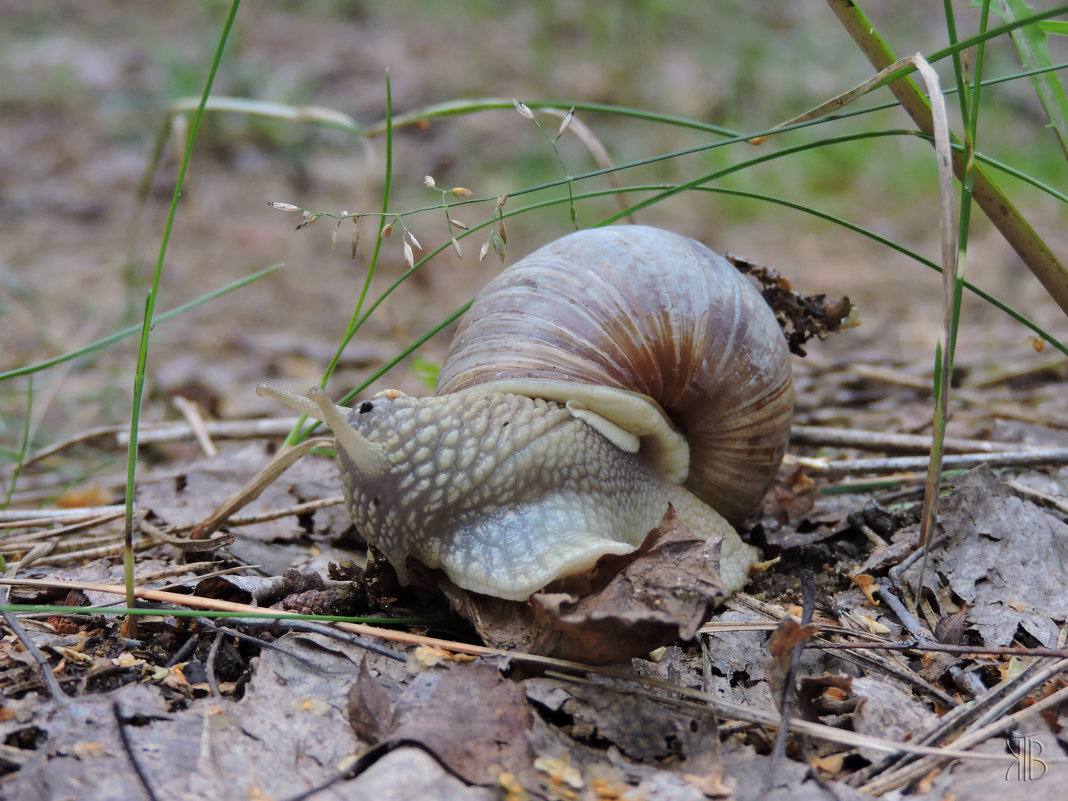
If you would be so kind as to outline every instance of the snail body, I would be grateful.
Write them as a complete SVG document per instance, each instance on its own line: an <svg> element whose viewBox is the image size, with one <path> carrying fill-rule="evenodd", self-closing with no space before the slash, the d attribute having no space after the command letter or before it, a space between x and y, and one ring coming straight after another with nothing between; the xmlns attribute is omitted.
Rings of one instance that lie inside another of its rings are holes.
<svg viewBox="0 0 1068 801"><path fill-rule="evenodd" d="M620 226L575 233L553 242L505 270L481 291L458 328L433 397L417 398L387 392L353 409L333 406L319 389L303 398L270 387L260 390L326 422L336 435L349 512L366 540L384 553L404 581L409 556L443 571L460 588L519 601L556 579L585 571L603 555L627 553L638 547L671 505L694 533L721 544L721 579L728 593L743 586L756 553L732 528L762 499L786 448L793 398L787 345L776 320L756 290L721 257L689 238L645 226Z"/></svg>

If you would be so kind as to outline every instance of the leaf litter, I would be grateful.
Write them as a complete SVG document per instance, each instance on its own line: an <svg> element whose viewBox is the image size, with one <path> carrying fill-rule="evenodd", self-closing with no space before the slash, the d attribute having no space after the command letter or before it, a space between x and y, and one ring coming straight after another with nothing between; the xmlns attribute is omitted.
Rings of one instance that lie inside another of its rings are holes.
<svg viewBox="0 0 1068 801"><path fill-rule="evenodd" d="M129 779L111 703L135 733L134 758L145 764L152 784L191 798L227 780L237 796L268 787L281 799L351 773L354 759L360 771L314 797L333 798L335 793L415 792L433 798L493 798L511 791L544 798L696 798L821 797L824 791L802 764L791 760L778 766L775 784L764 797L770 734L726 724L710 707L702 713L681 706L668 690L640 691L640 685L590 674L585 680L530 669L506 658L482 658L473 663L402 661L321 635L287 634L277 638L263 625L253 628L267 646L255 656L242 692L216 697L190 689L168 691L162 678L81 696L74 709L94 722L72 728L66 707L30 694L6 702L0 734L21 757L9 788L20 798L55 798L87 779L98 783L101 798L125 798ZM924 597L943 600L967 622L963 633L977 646L1008 644L1018 630L1047 645L1056 645L1056 630L1064 618L1064 598L1041 565L1056 564L1066 541L1065 523L1007 489L988 469L980 468L964 476L944 499ZM842 652L805 648L801 665L808 698L798 713L808 719L893 741L918 741L946 710L890 673L869 673ZM653 677L766 709L777 704L776 682L769 680L768 630L741 630L744 623L770 622L765 606L736 595L713 618L718 625L739 627L707 634L709 660L691 648L669 647L656 659L631 659L634 677ZM809 742L809 758L817 768L848 779L851 761L878 764L880 752ZM838 566L837 591L824 597L820 606L880 613L853 581L845 564ZM1002 760L994 768L964 764L933 775L928 788L957 788L960 776L1004 771L1013 763ZM266 603L286 596L285 581L232 579ZM1060 716L1028 722L1035 739L1055 750ZM945 674L928 677L943 684L949 669L968 661L980 665L988 686L997 686L993 663L980 656L943 663ZM811 542L784 549L779 558L805 561L826 544ZM838 540L857 539L847 513L839 519ZM871 797L838 782L839 797ZM1004 541L1023 524L1035 537ZM827 526L834 521L828 507L814 512ZM907 660L922 670L924 658L916 654ZM288 589L308 591L292 577ZM232 776L248 777L238 789ZM903 574L911 582L915 565Z"/></svg>
<svg viewBox="0 0 1068 801"><path fill-rule="evenodd" d="M456 637L475 635L494 646L536 651L589 664L586 674L505 655L458 662L448 651L402 646L385 653L323 634L285 633L287 625L236 621L220 629L160 614L144 620L141 643L122 643L113 618L75 615L62 633L33 632L74 703L60 705L41 696L34 665L11 640L0 653L6 700L0 720L8 787L16 797L52 799L92 780L103 798L128 798L130 774L118 727L133 733L132 754L154 785L192 799L228 786L236 799L269 788L274 797L355 797L643 799L825 797L828 779L840 798L871 798L884 778L910 797L934 797L967 785L982 799L1013 764L1003 734L986 738L992 763L893 760L851 736L873 735L882 742L925 743L941 728L947 712L977 706L1024 676L1034 657L983 655L984 646L1064 646L1064 557L1068 531L1056 508L1043 507L984 467L955 478L943 499L913 627L930 639L978 649L975 653L849 651L821 648L830 641L910 643L909 629L884 601L886 591L908 602L919 587L920 560L894 575L914 547L917 515L908 503L886 510L866 494L825 494L797 468L785 467L753 536L777 563L754 576L748 591L722 600L715 576L716 553L669 517L636 556L602 563L585 598L570 591L541 593L528 604L505 604L449 589L435 601L442 577L423 575L424 588L402 588L377 559L361 565L346 517L320 512L229 528L238 539L215 555L220 566L250 561L270 548L285 551L255 574L199 579L194 592L266 607L341 614L432 615ZM785 761L771 762L773 731L717 713L714 699L775 711L781 699L784 663L769 652L771 632L798 614L796 572L803 567L815 571L818 601L813 632L793 634L788 643L803 642L797 717L840 732L836 739L789 737ZM265 459L263 447L252 443L186 464L142 490L137 502L157 525L185 531ZM305 459L241 514L284 510L337 490L335 468L323 459ZM1056 757L1065 721L1063 707L1056 705L1021 723L1018 730ZM64 569L28 567L25 576L119 577L106 559ZM141 567L172 564L181 554L163 543L143 552ZM1036 703L1066 687L1061 673L1030 689L1022 703ZM636 580L673 602L649 606L633 588ZM595 663L622 665L629 677L598 675ZM687 702L678 691L706 692L709 703ZM1052 784L1064 765L1051 758L1046 764ZM469 619L473 632L456 627L455 608ZM997 796L1016 793L1024 783L1001 784ZM93 719L79 730L68 723L70 714ZM1060 479L1028 481L1047 490ZM214 674L221 696L204 679Z"/></svg>

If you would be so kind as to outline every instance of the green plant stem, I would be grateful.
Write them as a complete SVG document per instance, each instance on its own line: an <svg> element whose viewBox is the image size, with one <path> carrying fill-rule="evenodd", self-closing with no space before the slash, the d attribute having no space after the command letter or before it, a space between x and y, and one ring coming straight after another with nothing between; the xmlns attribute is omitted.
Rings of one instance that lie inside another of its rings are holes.
<svg viewBox="0 0 1068 801"><path fill-rule="evenodd" d="M1007 198L980 167L975 167L973 194L975 201L1063 311L1068 315L1068 271ZM881 70L897 60L857 4L851 0L827 0L834 13L876 70ZM930 105L910 78L895 79L888 87L920 130L927 135L934 135ZM965 168L965 156L954 147L953 168L959 180L963 179ZM970 38L957 46L974 43Z"/></svg>
<svg viewBox="0 0 1068 801"><path fill-rule="evenodd" d="M214 80L241 1L233 0L209 69L202 96L201 103L193 117L189 136L176 179L175 187L165 224L151 287L146 298L140 346L134 383L129 445L128 449L124 533L124 572L128 606L136 607L133 540L134 496L137 462L138 432L144 385L151 326L165 258L186 173L199 127Z"/></svg>
<svg viewBox="0 0 1068 801"><path fill-rule="evenodd" d="M345 348L360 329L369 315L361 315L380 256L383 239L383 232L387 223L392 181L393 159L393 145L392 126L388 122L392 117L392 99L390 74L388 68L385 73L386 103L386 116L387 120L386 137L385 172L383 186L382 208L373 253L368 265L367 273L356 305L345 332L334 355L325 370L319 384L323 389L335 370ZM306 417L302 415L285 441L285 445L290 446L302 440L318 427L317 421L305 428Z"/></svg>

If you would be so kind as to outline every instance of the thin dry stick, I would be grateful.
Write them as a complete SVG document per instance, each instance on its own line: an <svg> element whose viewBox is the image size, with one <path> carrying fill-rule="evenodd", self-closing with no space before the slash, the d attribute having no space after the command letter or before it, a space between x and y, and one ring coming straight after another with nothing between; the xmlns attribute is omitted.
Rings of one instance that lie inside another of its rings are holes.
<svg viewBox="0 0 1068 801"><path fill-rule="evenodd" d="M1012 406L1005 402L991 401L988 395L969 388L955 389L956 399L986 411L991 415L1059 428L1068 428L1068 419L1050 414L1045 414L1033 408L1021 406ZM932 389L930 377L917 375L882 366L858 364L851 366L851 372L862 377L899 386L903 386L929 393Z"/></svg>
<svg viewBox="0 0 1068 801"><path fill-rule="evenodd" d="M929 436L816 426L796 425L791 427L791 443L848 447L871 450L888 450L926 452L930 449L931 441ZM1003 452L1019 449L1020 443L1006 443L960 438L946 438L943 445L947 451L962 452Z"/></svg>
<svg viewBox="0 0 1068 801"><path fill-rule="evenodd" d="M249 439L265 437L283 436L291 430L299 417L246 420L203 421L203 430L210 437L217 439ZM107 437L114 437L117 445L124 446L129 443L129 424L94 427L38 451L23 462L24 468L77 445ZM195 436L193 427L189 423L175 422L146 423L140 430L138 440L139 444L164 442L188 439Z"/></svg>
<svg viewBox="0 0 1068 801"><path fill-rule="evenodd" d="M89 560L122 555L126 546L123 542L117 544L109 545L68 552L60 555L48 556L37 560L36 564L44 566L62 566L71 562L81 560ZM134 551L141 551L159 544L153 540L148 538L140 538L131 543ZM15 566L21 564L16 562Z"/></svg>
<svg viewBox="0 0 1068 801"><path fill-rule="evenodd" d="M112 712L123 749L136 775L143 790L148 797L150 801L159 801L144 769L135 755L126 729L127 720L121 712L118 699L112 701Z"/></svg>
<svg viewBox="0 0 1068 801"><path fill-rule="evenodd" d="M203 421L203 428L207 435L215 439L247 439L287 435L300 418L296 417L284 417L249 420ZM188 423L169 422L154 424L141 430L138 437L139 443L164 442L188 439L194 436L193 428ZM128 427L122 427L110 432L116 435L118 444L123 445L128 442Z"/></svg>
<svg viewBox="0 0 1068 801"><path fill-rule="evenodd" d="M796 643L792 648L783 686L781 704L781 721L770 757L770 767L764 788L766 794L771 792L780 765L785 753L787 734L789 730L789 721L794 710L796 699L796 682L804 644L803 640ZM800 625L803 628L809 625L813 618L815 603L815 589L812 570L802 570L801 577L803 604Z"/></svg>
<svg viewBox="0 0 1068 801"><path fill-rule="evenodd" d="M969 469L984 464L994 467L1016 467L1059 466L1068 464L1068 448L1055 450L997 453L960 454L944 456L942 469ZM870 474L880 474L921 471L930 463L926 457L905 456L899 457L830 461L806 459L802 462L821 476L832 478L851 475Z"/></svg>
<svg viewBox="0 0 1068 801"><path fill-rule="evenodd" d="M1031 360L1025 360L1001 366L996 370L977 377L970 378L966 383L967 387L975 389L986 389L1008 381L1049 371L1057 371L1058 375L1064 376L1064 369L1068 364L1063 354L1058 353L1048 357Z"/></svg>
<svg viewBox="0 0 1068 801"><path fill-rule="evenodd" d="M830 642L814 641L811 646L826 650L864 650L938 652L974 657L986 656L991 657L1049 657L1063 659L1068 659L1068 649L1060 648L1009 646L989 646L961 645L939 642L924 638L917 638L911 641L901 642Z"/></svg>
<svg viewBox="0 0 1068 801"><path fill-rule="evenodd" d="M1068 514L1068 502L1063 498L1043 493L1018 481L1009 479L1004 482L1014 493L1030 501L1040 505L1052 507L1063 513Z"/></svg>
<svg viewBox="0 0 1068 801"><path fill-rule="evenodd" d="M178 395L171 399L173 403L186 419L203 451L209 457L217 455L218 451L211 439L206 428L206 422L203 418L198 404L183 396Z"/></svg>
<svg viewBox="0 0 1068 801"><path fill-rule="evenodd" d="M21 547L28 543L43 539L57 537L90 529L102 524L113 521L123 516L123 512L119 509L108 514L57 528L50 528L4 539L2 546L6 549ZM0 525L0 529L7 528L22 528L27 526L18 524L10 526Z"/></svg>
<svg viewBox="0 0 1068 801"><path fill-rule="evenodd" d="M50 525L60 522L65 522L69 523L76 520L89 520L99 516L107 516L119 511L120 517L124 512L124 508L120 506L100 506L62 509L42 510L0 510L0 528L33 528Z"/></svg>
<svg viewBox="0 0 1068 801"><path fill-rule="evenodd" d="M243 516L232 516L227 519L227 524L230 528L251 525L291 516L297 516L319 509L343 504L345 500L343 495L339 495L293 505L294 506L268 511L260 514ZM193 528L195 526L176 526L168 529L171 533Z"/></svg>
<svg viewBox="0 0 1068 801"><path fill-rule="evenodd" d="M198 552L213 551L226 546L232 544L235 538L233 534L220 534L210 538L196 539L175 537L156 526L142 519L138 525L141 532L160 542L173 546L184 552Z"/></svg>

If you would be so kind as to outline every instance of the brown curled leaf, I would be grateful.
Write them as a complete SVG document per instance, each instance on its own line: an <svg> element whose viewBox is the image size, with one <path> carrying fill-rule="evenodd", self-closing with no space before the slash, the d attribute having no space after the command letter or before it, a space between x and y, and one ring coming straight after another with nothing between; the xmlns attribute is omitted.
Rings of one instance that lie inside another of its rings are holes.
<svg viewBox="0 0 1068 801"><path fill-rule="evenodd" d="M669 642L691 639L724 594L719 577L719 542L711 543L694 535L670 508L663 521L649 534L640 549L630 554L602 558L584 580L587 586L576 590L574 578L566 588L535 593L528 602L512 602L467 592L446 581L438 583L457 611L473 623L486 644L597 664L615 663L646 653Z"/></svg>

